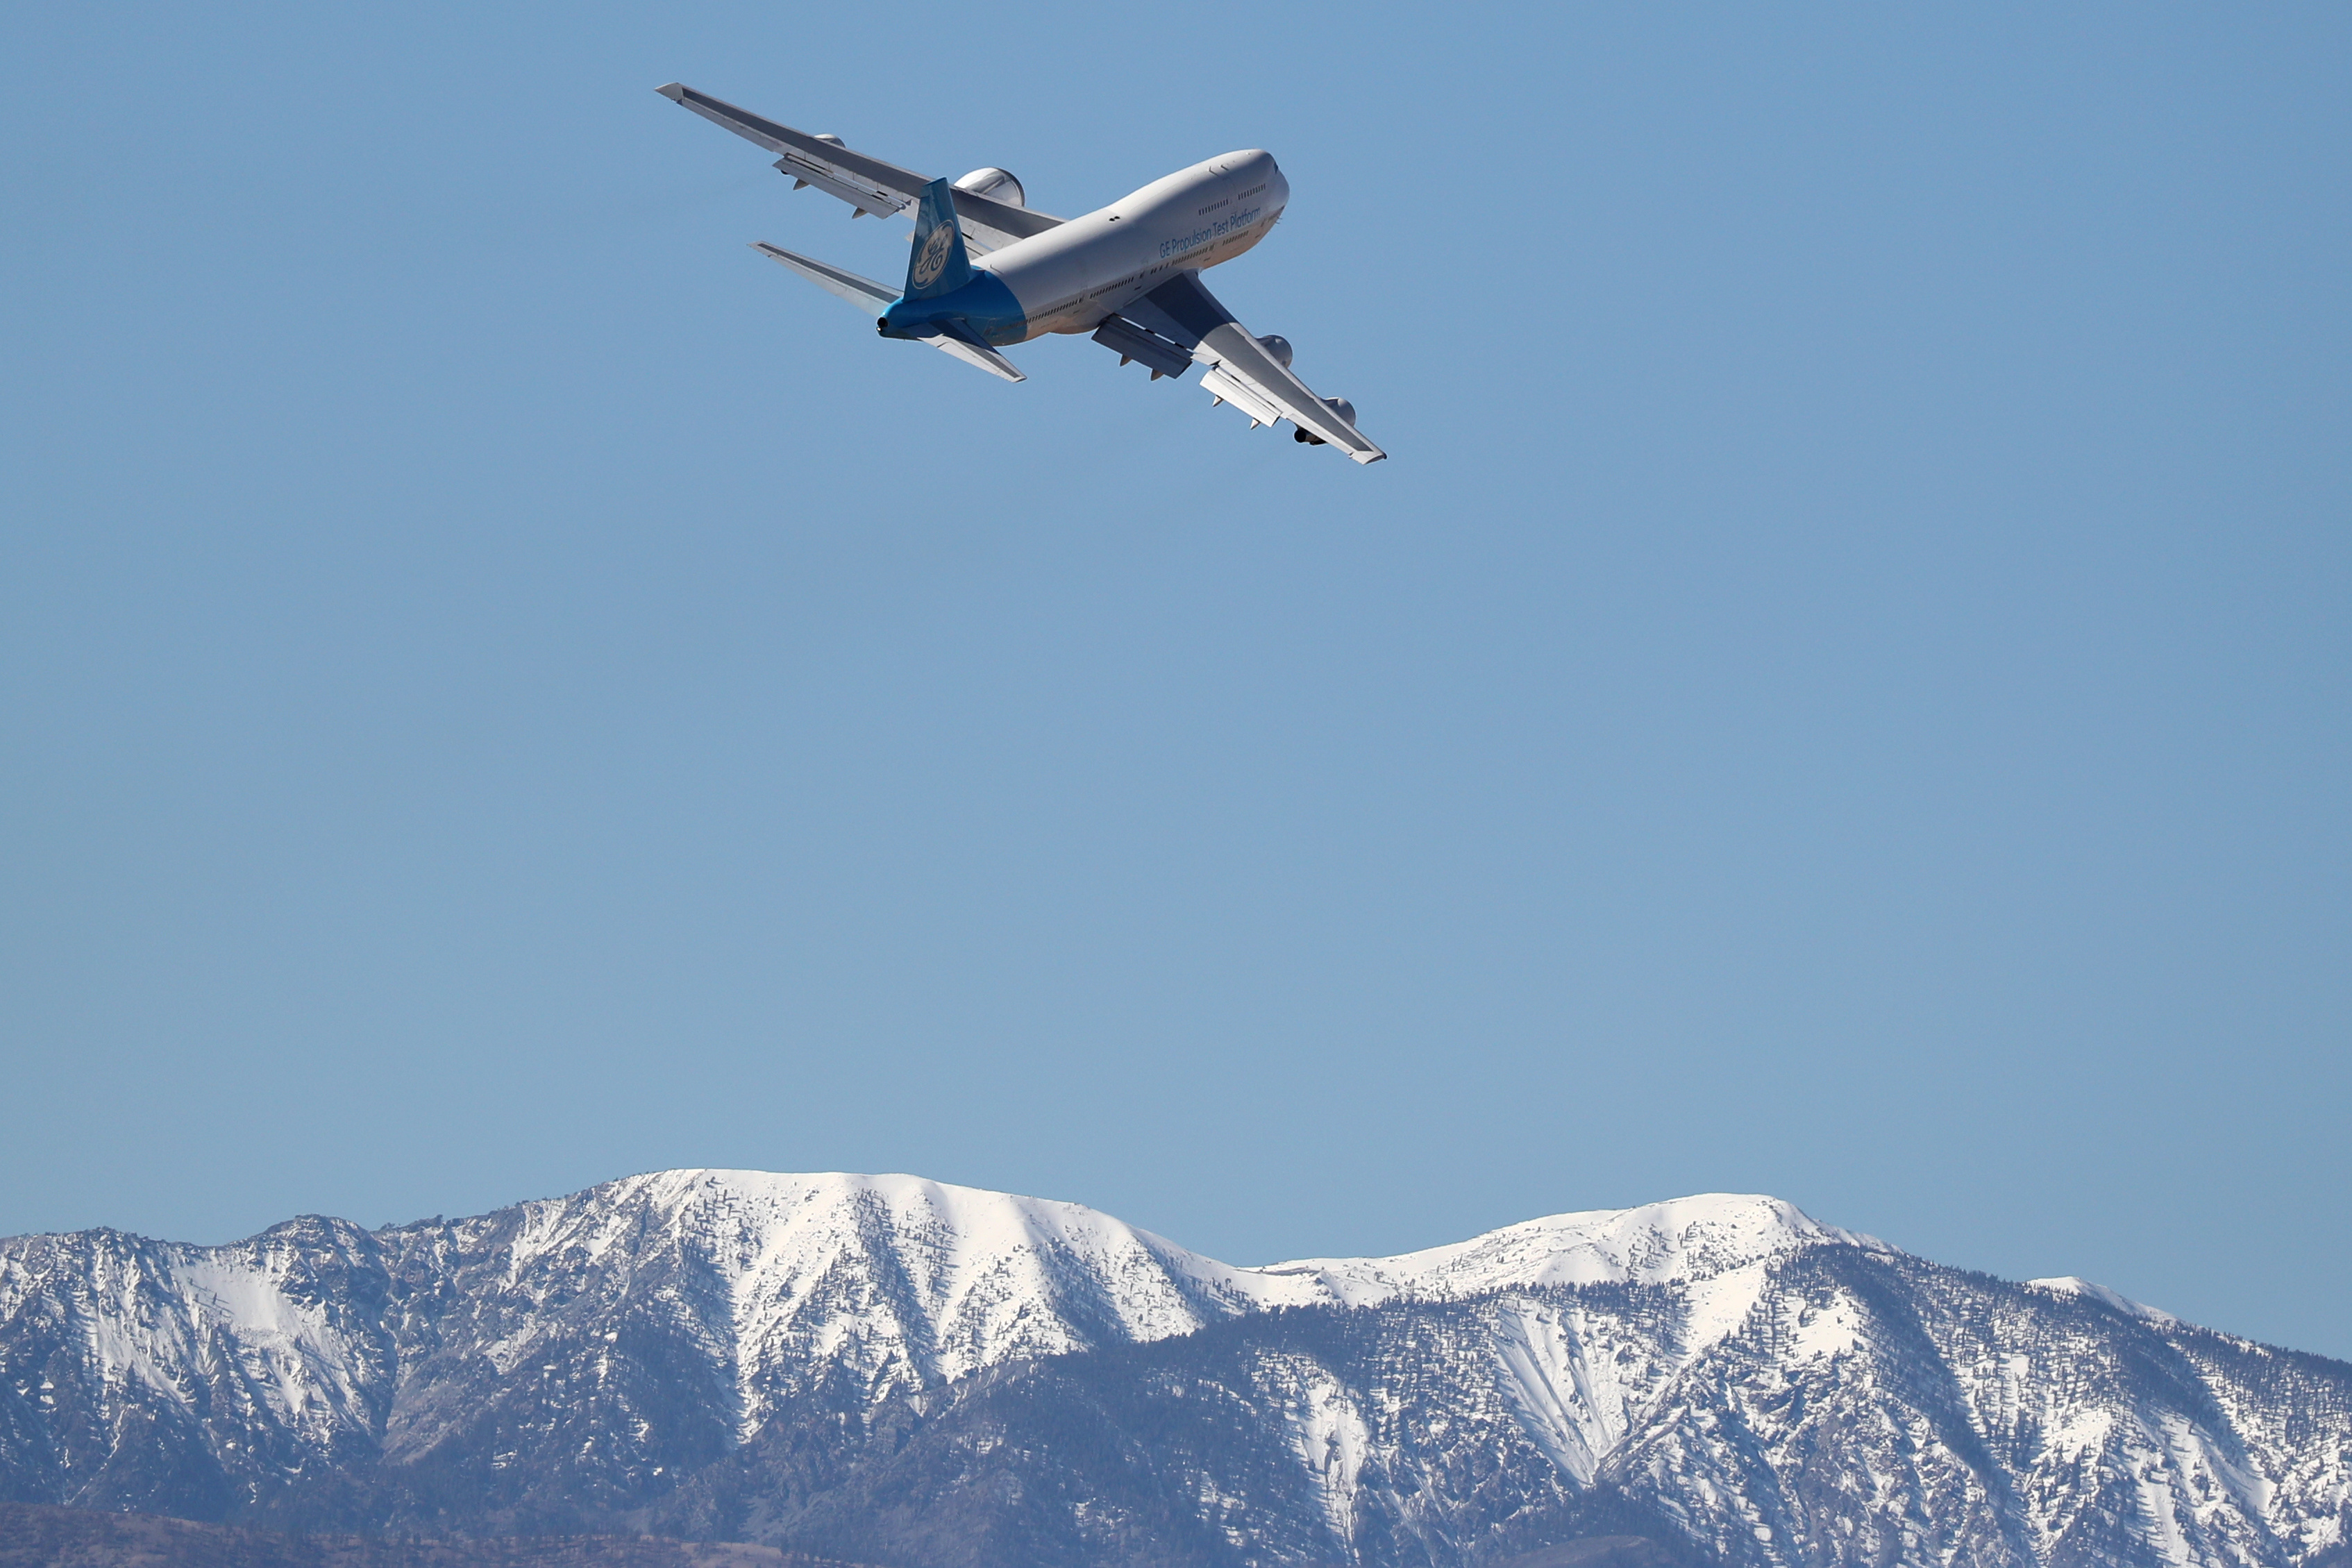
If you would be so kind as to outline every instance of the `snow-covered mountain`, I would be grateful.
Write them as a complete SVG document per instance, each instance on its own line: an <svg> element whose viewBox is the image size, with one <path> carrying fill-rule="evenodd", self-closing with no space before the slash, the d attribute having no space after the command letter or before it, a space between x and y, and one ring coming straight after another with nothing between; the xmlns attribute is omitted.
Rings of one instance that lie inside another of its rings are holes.
<svg viewBox="0 0 2352 1568"><path fill-rule="evenodd" d="M1540 1219L1402 1258L1231 1267L1081 1207L901 1177L674 1170L469 1218L367 1230L333 1219L299 1218L229 1247L196 1249L102 1231L0 1240L0 1497L221 1518L425 1530L553 1529L629 1521L917 1568L1196 1560L1205 1568L1415 1568L1495 1561L1591 1533L1642 1533L1692 1560L1738 1563L2229 1563L2313 1568L2352 1554L2352 1368L2198 1330L2076 1280L2011 1284L1937 1267L1764 1197L1717 1196Z"/></svg>

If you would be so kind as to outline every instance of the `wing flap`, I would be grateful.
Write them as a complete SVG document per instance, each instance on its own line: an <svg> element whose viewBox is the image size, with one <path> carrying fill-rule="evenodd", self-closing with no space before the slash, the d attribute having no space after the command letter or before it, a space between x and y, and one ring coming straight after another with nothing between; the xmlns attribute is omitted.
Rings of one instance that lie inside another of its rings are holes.
<svg viewBox="0 0 2352 1568"><path fill-rule="evenodd" d="M888 216L903 210L908 204L897 194L852 182L835 170L818 164L815 161L789 155L778 158L773 167L795 179L795 189L810 185L853 206L853 218L871 212Z"/></svg>
<svg viewBox="0 0 2352 1568"><path fill-rule="evenodd" d="M1200 384L1202 390L1210 392L1214 403L1230 403L1251 419L1254 428L1259 424L1272 425L1285 416L1280 408L1260 395L1255 388L1226 374L1221 367L1213 365L1204 373Z"/></svg>
<svg viewBox="0 0 2352 1568"><path fill-rule="evenodd" d="M1191 368L1190 346L1179 343L1114 314L1104 319L1092 335L1092 340L1120 354L1122 364L1137 360L1150 368L1155 380L1162 376L1180 376Z"/></svg>

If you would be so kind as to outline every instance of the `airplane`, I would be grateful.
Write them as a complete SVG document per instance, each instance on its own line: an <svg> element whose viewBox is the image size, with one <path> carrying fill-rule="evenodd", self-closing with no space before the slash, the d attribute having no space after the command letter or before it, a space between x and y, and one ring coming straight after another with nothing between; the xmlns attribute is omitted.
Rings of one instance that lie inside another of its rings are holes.
<svg viewBox="0 0 2352 1568"><path fill-rule="evenodd" d="M923 342L1011 382L1027 379L999 350L1050 333L1084 334L1161 379L1202 364L1202 388L1250 418L1252 429L1289 419L1297 443L1335 446L1361 465L1387 455L1357 430L1354 406L1343 398L1320 398L1291 371L1292 348L1281 336L1253 336L1202 286L1199 273L1252 249L1281 217L1290 189L1271 154L1255 150L1229 152L1165 176L1093 213L1067 220L1029 209L1022 182L1003 168L980 168L953 182L928 177L849 149L836 135L799 131L672 81L656 89L676 103L776 154L777 170L852 206L851 217L913 212L915 225L906 285L901 290L761 241L751 247L849 303L874 313L880 336Z"/></svg>

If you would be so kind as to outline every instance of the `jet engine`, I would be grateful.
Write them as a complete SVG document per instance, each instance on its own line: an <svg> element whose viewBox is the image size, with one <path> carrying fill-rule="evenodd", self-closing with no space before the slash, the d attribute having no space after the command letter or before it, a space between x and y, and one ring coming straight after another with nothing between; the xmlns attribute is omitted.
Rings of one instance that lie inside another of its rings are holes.
<svg viewBox="0 0 2352 1568"><path fill-rule="evenodd" d="M1019 180L1007 170L992 166L975 170L953 182L953 188L1017 207L1025 207L1025 193Z"/></svg>
<svg viewBox="0 0 2352 1568"><path fill-rule="evenodd" d="M1320 400L1351 428L1356 424L1357 415L1355 406L1348 399L1334 397ZM1293 437L1296 442L1306 444L1319 445L1327 444L1322 438L1294 423Z"/></svg>
<svg viewBox="0 0 2352 1568"><path fill-rule="evenodd" d="M1293 348L1287 340L1278 335L1260 336L1257 340L1276 361L1286 369L1291 365L1294 355Z"/></svg>

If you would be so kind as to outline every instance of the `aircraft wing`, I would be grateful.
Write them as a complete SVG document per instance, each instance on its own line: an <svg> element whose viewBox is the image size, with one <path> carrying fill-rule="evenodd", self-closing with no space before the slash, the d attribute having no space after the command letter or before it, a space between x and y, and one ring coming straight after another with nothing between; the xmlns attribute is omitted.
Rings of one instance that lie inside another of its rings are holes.
<svg viewBox="0 0 2352 1568"><path fill-rule="evenodd" d="M885 310L899 298L897 291L875 280L761 241L751 247L868 314ZM919 340L956 358L1013 382L1024 381L1026 377L994 348L979 339L940 326Z"/></svg>
<svg viewBox="0 0 2352 1568"><path fill-rule="evenodd" d="M1133 334L1135 327L1164 341L1159 350L1166 355L1170 344L1189 351L1192 359L1208 367L1201 384L1220 402L1230 402L1258 424L1286 418L1307 435L1339 448L1360 465L1381 460L1387 455L1358 432L1349 417L1314 392L1208 292L1196 273L1185 272L1123 308L1111 321L1129 329L1123 335L1116 325L1098 331L1096 340L1155 367L1155 377L1163 371L1151 357L1150 340Z"/></svg>
<svg viewBox="0 0 2352 1568"><path fill-rule="evenodd" d="M856 152L832 139L794 130L674 82L656 89L664 97L778 155L775 167L795 178L796 186L814 186L852 206L852 218L868 212L889 216L911 206L932 178ZM1063 219L958 189L953 197L968 245L982 254L1062 225Z"/></svg>

